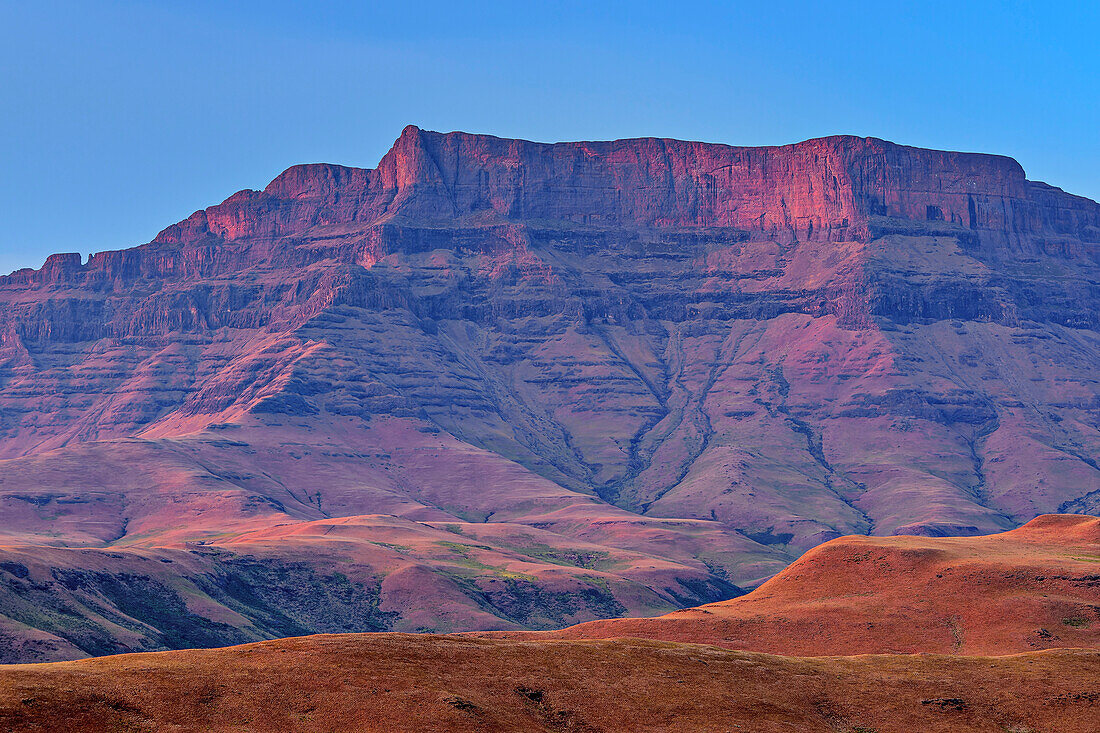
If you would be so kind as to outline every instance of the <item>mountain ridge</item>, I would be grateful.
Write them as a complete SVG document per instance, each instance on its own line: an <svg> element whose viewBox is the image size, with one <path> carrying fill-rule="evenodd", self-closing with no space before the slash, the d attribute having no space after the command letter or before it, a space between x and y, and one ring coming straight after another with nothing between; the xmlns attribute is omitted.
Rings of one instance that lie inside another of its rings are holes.
<svg viewBox="0 0 1100 733"><path fill-rule="evenodd" d="M751 147L650 137L603 141L544 143L459 132L436 133L409 124L375 169L358 168L329 163L295 164L278 175L262 190L246 189L161 231L150 243L182 243L212 236L228 241L265 234L275 236L275 230L239 229L221 215L227 209L250 206L265 198L287 200L332 196L338 189L347 189L360 197L350 209L345 203L332 212L343 223L372 223L392 215L390 205L401 206L407 187L442 183L446 189L469 184L457 182L461 171L450 169L445 177L438 160L444 152L468 156L490 146L499 158L504 148L521 160L529 150L544 154L563 150L607 160L624 151L666 157L669 169L684 168L676 172L701 173L687 160L716 158L725 164L702 172L704 176L739 163L751 167L754 154L766 167L769 154L782 160L807 154L859 158L881 157L897 167L906 156L916 171L933 167L923 158L933 159L941 171L953 169L989 182L988 190L971 191L969 195L1002 195L1026 203L1034 192L1037 198L1055 198L1054 206L1078 221L1042 220L1057 233L1077 233L1081 227L1100 227L1100 204L1042 182L1027 180L1022 166L1010 157L986 153L932 150L902 145L874 137L833 135L785 145ZM834 229L851 229L859 237L869 236L862 229L873 214L894 215L904 218L942 220L975 228L985 228L976 211L956 205L948 208L929 203L921 213L918 202L905 200L907 195L932 194L957 198L958 192L942 190L887 191L885 178L882 198L856 192L854 179L844 181L844 193L835 198L816 201L840 207L840 224L797 213L785 218L782 228L772 212L763 212L761 220L734 216L732 222L715 221L714 225L761 223L756 229L777 232L781 229L812 236L814 218L819 236L829 237ZM44 276L84 267L98 267L100 260L111 260L112 252L95 253L83 266L69 254L51 255L39 271ZM473 198L460 211L457 202L452 203L455 218L491 203ZM657 216L633 223L657 225L675 222L675 216ZM491 206L497 212L524 219L525 211ZM705 219L677 223L708 226ZM852 224L842 226L845 212L852 215ZM365 193L384 202L360 200ZM1023 221L1034 226L1035 220L1024 215ZM842 164L837 173L850 173Z"/></svg>

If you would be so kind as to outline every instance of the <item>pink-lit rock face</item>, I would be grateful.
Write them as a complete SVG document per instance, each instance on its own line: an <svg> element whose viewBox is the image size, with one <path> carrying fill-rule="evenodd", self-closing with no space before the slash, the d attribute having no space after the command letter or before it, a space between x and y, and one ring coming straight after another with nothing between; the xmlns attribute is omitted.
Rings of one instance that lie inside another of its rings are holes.
<svg viewBox="0 0 1100 733"><path fill-rule="evenodd" d="M17 576L5 608L43 584L52 589L34 603L94 607L123 574L160 590L178 577L226 642L319 630L549 627L610 615L646 615L725 597L762 581L809 547L843 534L975 534L1008 529L1046 512L1094 512L1100 509L1100 385L1100 205L1026 178L1010 158L915 149L867 138L832 137L771 149L648 139L550 145L409 127L373 171L317 163L289 168L262 191L243 191L166 229L149 245L81 258L68 253L0 279L0 506ZM277 619L259 595L246 603L226 590L271 581L242 557L284 564L301 583L362 584L376 600L327 615L303 600L293 619ZM104 627L82 641L17 616L3 625L20 660L168 645L168 630L123 635ZM97 575L72 576L93 557Z"/></svg>
<svg viewBox="0 0 1100 733"><path fill-rule="evenodd" d="M181 241L208 233L227 239L263 235L286 235L321 224L367 223L393 216L432 220L464 219L488 211L507 220L545 220L616 226L673 227L731 227L803 239L866 239L869 220L875 216L946 222L979 232L993 241L1020 246L1023 237L1096 239L1100 216L1096 203L1027 180L1018 162L999 156L935 151L901 146L877 139L836 136L780 147L748 148L660 139L545 144L458 133L427 133L410 125L374 171L327 165L293 166L261 192L243 192L163 232L157 241Z"/></svg>

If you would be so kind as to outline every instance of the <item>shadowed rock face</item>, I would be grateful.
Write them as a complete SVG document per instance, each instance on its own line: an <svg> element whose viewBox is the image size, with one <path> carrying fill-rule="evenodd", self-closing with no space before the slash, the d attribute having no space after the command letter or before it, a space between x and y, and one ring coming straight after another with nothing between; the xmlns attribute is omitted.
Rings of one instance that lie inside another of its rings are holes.
<svg viewBox="0 0 1100 733"><path fill-rule="evenodd" d="M408 128L374 171L319 164L292 167L261 191L244 191L163 231L147 246L91 256L53 255L39 271L21 270L0 282L0 531L42 598L94 621L94 650L56 634L58 624L26 615L8 625L14 650L36 629L43 658L77 657L124 638L122 649L180 645L178 632L157 627L160 612L134 610L124 634L101 619L120 609L99 586L66 587L54 574L86 562L71 553L101 553L103 578L122 572L177 591L178 603L226 632L226 643L302 630L545 628L603 616L652 614L730 596L767 578L804 550L843 534L980 534L1014 527L1043 512L1100 510L1100 336L1100 205L1033 181L1009 158L916 149L868 138L832 137L777 148L747 148L654 139L552 145ZM264 557L343 589L339 576L374 600L330 619L311 607L272 621L269 599L244 602L207 581L220 567L250 589L273 582L220 558ZM179 551L191 558L180 573L160 555Z"/></svg>

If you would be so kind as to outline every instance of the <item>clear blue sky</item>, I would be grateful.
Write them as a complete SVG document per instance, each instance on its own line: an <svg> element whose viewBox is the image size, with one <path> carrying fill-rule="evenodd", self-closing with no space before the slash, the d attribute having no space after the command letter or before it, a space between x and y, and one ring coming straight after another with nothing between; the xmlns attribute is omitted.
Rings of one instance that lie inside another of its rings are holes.
<svg viewBox="0 0 1100 733"><path fill-rule="evenodd" d="M1027 2L666 2L333 2L166 0L160 2L0 0L0 272L40 264L48 252L114 250L148 241L161 228L242 188L259 188L291 163L322 161L372 167L408 122L433 130L462 130L546 141L661 136L751 145L785 143L836 133L871 135L919 146L1003 153L1019 159L1030 177L1100 199L1100 2Z"/></svg>

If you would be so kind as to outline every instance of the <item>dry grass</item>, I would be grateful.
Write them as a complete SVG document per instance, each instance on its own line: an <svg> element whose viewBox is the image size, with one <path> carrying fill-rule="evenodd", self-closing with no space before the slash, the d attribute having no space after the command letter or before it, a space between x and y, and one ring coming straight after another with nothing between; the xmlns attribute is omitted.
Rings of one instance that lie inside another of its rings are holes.
<svg viewBox="0 0 1100 733"><path fill-rule="evenodd" d="M687 731L949 731L1029 729L1067 733L1094 731L1100 716L1100 651L1060 650L993 658L925 655L795 658L725 650L706 646L635 640L569 641L520 641L420 635L382 634L302 637L222 649L138 654L52 664L12 666L0 669L0 729L20 731L294 731Z"/></svg>

